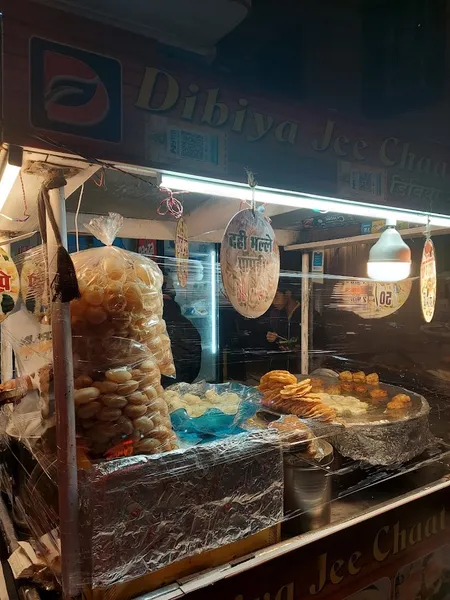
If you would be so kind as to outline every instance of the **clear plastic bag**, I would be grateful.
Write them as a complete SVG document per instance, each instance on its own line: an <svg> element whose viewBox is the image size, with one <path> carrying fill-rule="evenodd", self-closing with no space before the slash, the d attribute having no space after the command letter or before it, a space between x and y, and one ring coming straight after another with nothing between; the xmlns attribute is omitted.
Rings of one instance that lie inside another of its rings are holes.
<svg viewBox="0 0 450 600"><path fill-rule="evenodd" d="M146 344L155 358L162 375L173 376L175 372L170 342L162 315L163 309L162 287L163 279L162 273L154 261L143 256L111 246L123 220L118 214L112 213L107 217L101 217L92 220L88 226L91 232L107 246L78 252L72 255L77 275L81 297L71 303L72 330L74 336L82 336L87 347L100 341L105 349L112 337L120 337ZM88 359L81 346L77 352L82 360Z"/></svg>
<svg viewBox="0 0 450 600"><path fill-rule="evenodd" d="M173 432L167 404L163 396L163 389L160 383L160 372L156 362L146 347L130 340L113 338L109 351L102 355L97 355L97 361L91 359L87 362L79 360L74 361L75 390L74 397L78 431L85 442L89 455L114 457L135 454L157 454L178 448L176 437ZM121 358L113 358L118 353ZM78 339L74 338L75 345Z"/></svg>
<svg viewBox="0 0 450 600"><path fill-rule="evenodd" d="M48 282L47 264L44 249L42 245L24 252L17 262L20 272L20 283L22 300L28 312L39 320L45 323L50 323L50 302Z"/></svg>

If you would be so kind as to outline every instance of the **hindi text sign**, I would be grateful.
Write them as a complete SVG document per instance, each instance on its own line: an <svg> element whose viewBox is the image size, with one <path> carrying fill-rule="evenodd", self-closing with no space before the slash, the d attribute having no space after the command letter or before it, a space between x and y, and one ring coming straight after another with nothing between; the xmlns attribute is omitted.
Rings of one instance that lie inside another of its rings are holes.
<svg viewBox="0 0 450 600"><path fill-rule="evenodd" d="M248 318L257 318L266 312L270 306L277 290L280 266L279 250L272 227L262 214L248 208L237 213L231 220L226 228L222 242L220 256L222 279L227 296L234 307L239 313Z"/></svg>
<svg viewBox="0 0 450 600"><path fill-rule="evenodd" d="M185 288L187 284L188 274L189 247L188 240L187 225L183 218L180 218L177 224L175 242L175 254L177 261L177 268L176 266L178 280L181 287Z"/></svg>

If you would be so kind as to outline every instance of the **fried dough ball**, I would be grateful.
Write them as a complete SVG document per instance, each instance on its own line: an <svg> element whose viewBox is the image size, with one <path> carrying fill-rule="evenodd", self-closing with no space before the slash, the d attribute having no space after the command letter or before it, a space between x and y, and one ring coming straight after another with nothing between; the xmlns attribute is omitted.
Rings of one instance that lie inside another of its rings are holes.
<svg viewBox="0 0 450 600"><path fill-rule="evenodd" d="M339 374L339 379L344 382L349 382L353 381L353 377L351 372L349 371L344 371Z"/></svg>
<svg viewBox="0 0 450 600"><path fill-rule="evenodd" d="M370 391L370 395L373 400L380 400L385 399L388 395L387 391L379 388Z"/></svg>
<svg viewBox="0 0 450 600"><path fill-rule="evenodd" d="M378 385L379 383L379 375L376 373L372 373L366 376L366 383L370 385Z"/></svg>
<svg viewBox="0 0 450 600"><path fill-rule="evenodd" d="M310 384L311 386L311 390L313 393L322 392L324 389L324 384L322 380L318 378L311 378Z"/></svg>
<svg viewBox="0 0 450 600"><path fill-rule="evenodd" d="M353 373L352 378L354 383L365 383L366 381L366 376L364 372L362 371L358 371L360 372Z"/></svg>
<svg viewBox="0 0 450 600"><path fill-rule="evenodd" d="M341 385L339 384L332 384L334 385L326 386L328 387L324 390L330 395L341 395Z"/></svg>
<svg viewBox="0 0 450 600"><path fill-rule="evenodd" d="M353 392L354 390L354 386L353 382L342 382L341 387L341 391L342 393L347 392Z"/></svg>
<svg viewBox="0 0 450 600"><path fill-rule="evenodd" d="M387 408L392 410L393 409L401 409L405 408L410 404L411 400L410 396L407 395L403 393L400 393L393 397L391 401L387 404Z"/></svg>
<svg viewBox="0 0 450 600"><path fill-rule="evenodd" d="M367 396L368 394L368 388L366 384L360 384L354 386L354 392L358 394L363 396Z"/></svg>

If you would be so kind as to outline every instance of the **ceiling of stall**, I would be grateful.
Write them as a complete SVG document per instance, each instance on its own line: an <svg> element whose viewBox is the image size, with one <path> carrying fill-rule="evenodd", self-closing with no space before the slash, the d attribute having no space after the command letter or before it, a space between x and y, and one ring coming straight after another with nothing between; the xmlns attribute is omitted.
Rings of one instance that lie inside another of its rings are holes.
<svg viewBox="0 0 450 600"><path fill-rule="evenodd" d="M158 205L168 196L156 189L156 179L140 175L136 177L132 175L109 169L105 174L102 185L99 176L94 177L86 182L80 208L81 212L95 214L106 214L110 212L116 212L128 218L158 220L166 220L168 217L158 213ZM183 197L179 196L183 203L185 213L189 213L207 200L206 196L195 194L184 194ZM67 210L74 213L77 209L79 198L79 191L67 198ZM164 210L163 205L160 210Z"/></svg>
<svg viewBox="0 0 450 600"><path fill-rule="evenodd" d="M159 204L167 198L167 194L162 192L155 187L155 178L112 170L107 170L102 181L98 173L85 183L81 203L78 223L80 232L86 231L84 226L89 220L91 215L102 215L111 212L117 212L130 221L125 223L122 233L123 237L145 237L153 239L173 239L176 226L176 218L169 213L163 215L158 212ZM219 242L230 219L242 206L240 200L211 197L199 194L187 193L176 195L183 203L183 215L187 225L190 239ZM67 200L67 211L71 214L69 228L74 225L73 216L78 207L80 192L76 191ZM291 207L274 206L266 206L266 215L272 218L285 212L292 213ZM290 232L284 237L283 233L278 232L281 246L297 240L297 232ZM164 201L160 208L161 213L165 210ZM309 215L310 211L305 211L305 215Z"/></svg>

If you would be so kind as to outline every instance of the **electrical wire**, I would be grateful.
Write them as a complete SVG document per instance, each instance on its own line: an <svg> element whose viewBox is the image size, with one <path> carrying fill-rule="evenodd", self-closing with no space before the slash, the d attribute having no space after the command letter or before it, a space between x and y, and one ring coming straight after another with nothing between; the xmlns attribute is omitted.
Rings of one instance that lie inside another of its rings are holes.
<svg viewBox="0 0 450 600"><path fill-rule="evenodd" d="M78 218L81 206L84 190L84 182L81 186L81 187L75 218L75 224L76 244L77 252L79 252L79 241L78 222Z"/></svg>
<svg viewBox="0 0 450 600"><path fill-rule="evenodd" d="M110 169L133 178L138 181L142 182L154 189L167 194L167 195L159 204L157 208L158 214L163 215L169 213L177 219L181 217L183 213L183 204L175 196L175 194L183 194L188 192L181 191L173 192L145 178L93 157L90 157L77 152L63 144L41 135L33 135L34 138L40 141L53 146L56 148L80 157L89 164L94 164L102 167L102 171L99 180L93 179L94 184L98 187L105 187L105 173L106 169ZM253 173L247 170L247 174L250 182L254 185L257 185Z"/></svg>
<svg viewBox="0 0 450 600"><path fill-rule="evenodd" d="M96 158L85 155L73 150L69 147L44 136L33 134L31 137L54 147L61 151L69 152L71 154L75 156L80 157L89 164L101 166L105 169L110 169L131 177L148 185L154 189L159 189L159 185L154 183L143 177L120 168L115 165L105 162Z"/></svg>

